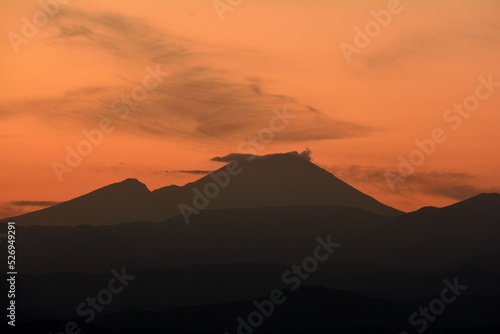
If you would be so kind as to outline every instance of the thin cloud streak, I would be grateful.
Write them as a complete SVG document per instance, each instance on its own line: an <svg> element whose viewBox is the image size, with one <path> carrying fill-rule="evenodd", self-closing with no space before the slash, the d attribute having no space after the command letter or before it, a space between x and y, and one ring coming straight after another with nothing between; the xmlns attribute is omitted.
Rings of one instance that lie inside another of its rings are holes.
<svg viewBox="0 0 500 334"><path fill-rule="evenodd" d="M265 157L265 156L254 155L250 154L238 153L231 153L224 156L219 156L211 158L210 161L228 163L232 161L249 161L255 159L259 159ZM307 148L307 149L299 153L298 151L294 151L283 153L274 153L277 154L287 154L297 156L305 160L310 161L312 160L312 154L311 150Z"/></svg>
<svg viewBox="0 0 500 334"><path fill-rule="evenodd" d="M221 140L240 139L253 134L268 124L274 110L286 105L289 113L295 115L297 121L290 124L275 140L289 142L332 139L365 136L374 130L368 126L333 119L324 113L297 101L292 97L266 91L265 80L254 77L242 77L205 63L212 57L232 57L231 52L213 47L201 46L185 39L159 32L138 20L113 14L92 14L76 10L64 9L54 22L57 30L47 41L48 45L95 52L96 57L107 55L118 59L122 69L117 78L123 82L121 86L90 86L67 92L59 99L35 100L0 107L4 112L2 118L15 117L24 113L44 119L47 123L56 124L69 119L82 122L89 126L95 125L102 118L110 116L122 131L153 136L197 140ZM112 102L141 82L146 70L139 64L159 64L171 74L135 108L131 108L127 118L122 121L110 107Z"/></svg>
<svg viewBox="0 0 500 334"><path fill-rule="evenodd" d="M205 175L210 173L213 171L203 170L178 170L168 171L168 170L163 173L177 173L190 174L194 174Z"/></svg>
<svg viewBox="0 0 500 334"><path fill-rule="evenodd" d="M428 172L417 172L412 175L397 185L397 193L402 194L421 194L444 197L459 201L466 199L481 193L500 192L500 189L486 186L478 186L482 184L481 180L472 174L447 171L430 171ZM325 168L336 176L348 182L355 182L359 184L365 183L376 187L383 191L390 192L384 173L388 170L382 168L366 166L351 165L349 166L335 166ZM397 174L397 171L392 172Z"/></svg>
<svg viewBox="0 0 500 334"><path fill-rule="evenodd" d="M53 201L12 201L11 204L17 206L32 206L47 207L55 205L60 203L61 202Z"/></svg>

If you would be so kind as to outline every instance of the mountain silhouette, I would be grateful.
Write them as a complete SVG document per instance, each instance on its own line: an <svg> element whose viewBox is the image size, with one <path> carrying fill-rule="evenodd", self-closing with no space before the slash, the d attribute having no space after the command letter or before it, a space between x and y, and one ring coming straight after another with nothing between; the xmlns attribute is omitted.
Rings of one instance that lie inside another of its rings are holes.
<svg viewBox="0 0 500 334"><path fill-rule="evenodd" d="M24 272L36 274L55 272L107 272L117 265L131 267L171 267L198 264L261 263L289 264L309 253L316 238L331 235L333 240L344 245L334 257L335 261L366 263L382 267L410 268L440 267L445 266L449 268L469 263L489 263L488 268L494 269L500 253L499 237L500 196L496 201L479 205L480 209L464 210L462 205L455 205L426 212L415 212L392 217L381 216L360 209L336 206L306 206L239 209L205 210L195 217L190 225L186 225L182 217L178 215L160 223L142 222L120 224L109 226L75 226L18 227L19 235L16 241L19 246L17 254L23 265ZM480 196L472 199L482 203L486 197Z"/></svg>
<svg viewBox="0 0 500 334"><path fill-rule="evenodd" d="M3 220L12 220L23 226L35 225L74 226L85 224L94 225L106 225L137 221L159 222L180 214L179 206L181 203L194 208L195 195L201 193L207 203L206 209L254 208L284 206L319 206L332 205L359 208L382 216L395 216L403 213L390 207L359 191L313 163L293 154L274 154L265 156L257 157L252 161L241 160L237 161L240 174L230 175L227 171L230 166L227 165L196 181L182 186L169 186L151 191L142 183L135 179L127 179L121 182L109 185L74 199L37 211ZM219 188L217 196L210 198L203 193L211 185Z"/></svg>
<svg viewBox="0 0 500 334"><path fill-rule="evenodd" d="M75 306L87 297L101 293L110 281L110 270L123 268L135 278L126 291L108 306L85 331L91 333L236 333L236 318L253 312L253 300L264 298L275 288L287 289L282 274L299 264L305 267L305 261L314 255L319 238L342 245L304 280L301 289L287 295L288 300L258 331L272 333L320 333L324 332L353 333L396 333L409 328L408 317L440 296L445 279L457 280L468 288L429 329L430 333L463 333L498 333L497 318L500 293L497 283L500 276L500 223L500 194L481 194L443 208L425 207L411 213L402 213L381 203L357 190L311 162L292 154L279 154L257 157L251 161L239 159L196 181L182 186L170 186L151 191L137 179L127 179L49 208L13 218L18 223L16 239L16 260L22 263L22 273L18 278L18 311L24 316L20 326L27 332L48 332L64 327L67 320L75 317ZM195 195L198 201L209 200L206 206L193 216L188 226L179 210L179 204L196 207ZM217 196L209 196L205 190L216 184L220 186ZM228 176L239 168L241 172Z"/></svg>
<svg viewBox="0 0 500 334"><path fill-rule="evenodd" d="M58 204L54 206L15 217L3 220L15 221L18 225L56 225L60 226L69 225L94 224L112 224L118 222L125 222L140 219L137 215L147 205L151 194L147 187L142 183L135 179L126 179L124 181L106 186L79 197Z"/></svg>

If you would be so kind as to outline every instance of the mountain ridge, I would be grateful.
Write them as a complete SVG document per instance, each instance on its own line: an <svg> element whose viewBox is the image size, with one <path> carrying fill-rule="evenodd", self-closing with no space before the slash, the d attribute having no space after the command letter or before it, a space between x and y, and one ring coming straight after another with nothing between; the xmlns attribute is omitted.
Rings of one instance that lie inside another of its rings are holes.
<svg viewBox="0 0 500 334"><path fill-rule="evenodd" d="M326 170L297 155L287 153L258 156L248 162L248 157L234 160L240 170L239 174L231 176L227 173L228 164L197 180L182 186L170 185L150 191L145 184L134 178L128 178L120 182L110 184L54 206L25 214L0 220L1 222L16 221L20 226L41 225L63 226L92 225L110 225L138 221L160 222L180 214L179 205L184 204L192 207L196 191L202 193L207 186L218 185L214 178L230 176L227 187L220 187L218 195L213 198L207 198L208 204L204 209L259 208L279 206L340 206L357 208L383 216L398 216L405 213L386 205L351 186ZM453 204L468 207L474 207L484 202L496 201L500 194L479 194L467 200ZM428 210L423 208L410 214L418 214Z"/></svg>

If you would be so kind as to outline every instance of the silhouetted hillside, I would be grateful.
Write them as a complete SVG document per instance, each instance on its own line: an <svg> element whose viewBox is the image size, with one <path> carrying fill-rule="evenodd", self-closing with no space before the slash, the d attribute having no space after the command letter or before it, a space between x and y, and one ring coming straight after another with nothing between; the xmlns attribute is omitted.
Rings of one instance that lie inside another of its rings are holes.
<svg viewBox="0 0 500 334"><path fill-rule="evenodd" d="M400 268L412 268L450 266L467 263L473 258L500 252L498 219L500 206L494 201L481 209L463 214L460 206L449 207L428 212L423 218L419 212L395 217L381 217L359 209L342 207L283 207L250 209L206 210L193 218L192 224L186 225L182 217L176 216L162 223L132 223L109 226L39 227L18 228L18 256L24 267L25 273L42 273L75 271L84 272L106 272L117 266L142 267L168 267L195 264L264 263L291 264L310 252L316 243L316 238L331 235L333 240L343 245L331 260L364 263L380 266Z"/></svg>
<svg viewBox="0 0 500 334"><path fill-rule="evenodd" d="M402 213L381 203L350 186L325 170L297 156L290 154L275 154L256 158L250 162L244 160L237 162L239 174L230 176L227 165L193 183L181 187L175 186L164 187L150 192L145 185L134 179L130 179L101 188L90 193L60 204L31 213L3 220L16 221L18 225L27 226L33 225L74 226L85 224L94 225L105 225L139 221L159 222L181 213L179 207L181 203L194 207L193 200L196 194L195 190L204 193L206 184L212 183L220 189L217 196L213 198L206 197L208 204L205 209L250 208L284 206L316 206L333 205L360 208L367 211L386 216L394 216Z"/></svg>

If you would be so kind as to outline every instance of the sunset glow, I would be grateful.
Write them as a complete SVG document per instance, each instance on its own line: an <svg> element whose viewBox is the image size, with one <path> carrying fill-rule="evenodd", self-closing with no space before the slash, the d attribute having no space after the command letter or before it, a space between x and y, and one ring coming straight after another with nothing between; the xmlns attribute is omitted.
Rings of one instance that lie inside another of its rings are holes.
<svg viewBox="0 0 500 334"><path fill-rule="evenodd" d="M209 159L233 153L267 154L311 149L312 161L359 190L394 208L408 212L424 206L445 206L483 192L500 192L500 133L497 128L500 123L500 1L325 1L245 0L220 16L212 1L93 1L73 0L45 10L53 14L44 26L34 26L33 16L42 10L38 1L3 0L0 4L1 61L0 94L1 217L13 216L77 197L100 187L129 178L137 178L151 190L172 184L182 185L202 177L204 173L224 166ZM414 169L407 178L400 175L401 156ZM403 179L392 189L387 180L387 171ZM68 151L89 153L74 160L68 165ZM347 56L341 43L348 44L357 50ZM365 31L379 17L379 31ZM381 11L393 8L391 17L381 17ZM271 123L277 114L290 117ZM366 34L357 38L357 27ZM271 133L262 129L282 128ZM455 105L464 105L460 113Z"/></svg>

